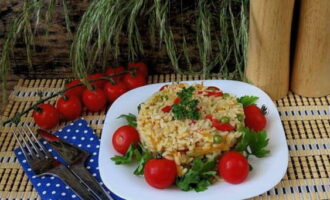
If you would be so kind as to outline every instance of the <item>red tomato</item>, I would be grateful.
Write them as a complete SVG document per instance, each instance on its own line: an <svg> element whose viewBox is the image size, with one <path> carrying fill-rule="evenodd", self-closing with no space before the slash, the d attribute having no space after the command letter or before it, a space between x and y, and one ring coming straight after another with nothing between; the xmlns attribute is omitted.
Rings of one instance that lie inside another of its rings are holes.
<svg viewBox="0 0 330 200"><path fill-rule="evenodd" d="M102 89L104 86L104 84L108 81L104 80L100 80L92 82L91 81L91 85L93 85L94 86ZM91 75L87 76L86 80L87 78L87 80L96 79L103 77L104 77L104 74L100 73L98 73Z"/></svg>
<svg viewBox="0 0 330 200"><path fill-rule="evenodd" d="M163 158L164 159L152 159L148 161L147 162L144 169L144 175L145 179L150 186L160 189L163 189L168 187L173 184L176 178L177 174L177 170L176 165L174 161Z"/></svg>
<svg viewBox="0 0 330 200"><path fill-rule="evenodd" d="M235 130L235 127L228 123L221 123L216 119L212 119L212 124L217 130L224 131L230 131Z"/></svg>
<svg viewBox="0 0 330 200"><path fill-rule="evenodd" d="M132 69L135 68L137 69L137 73L141 73L144 77L147 77L148 75L148 68L146 64L142 62L133 62L128 64L128 69Z"/></svg>
<svg viewBox="0 0 330 200"><path fill-rule="evenodd" d="M110 75L109 76L116 73L124 72L125 70L125 68L121 66L113 68L108 68L106 71L106 75ZM113 80L117 82L119 82L123 77L123 75L118 76L112 77Z"/></svg>
<svg viewBox="0 0 330 200"><path fill-rule="evenodd" d="M170 112L172 107L170 106L166 106L161 109L164 113L166 113Z"/></svg>
<svg viewBox="0 0 330 200"><path fill-rule="evenodd" d="M49 129L53 128L58 124L60 119L60 115L57 109L53 106L49 104L41 104L37 107L39 108L33 112L33 117L35 121L38 126L44 129Z"/></svg>
<svg viewBox="0 0 330 200"><path fill-rule="evenodd" d="M79 98L75 96L70 96L66 99L62 98L62 97L58 99L57 104L57 108L62 117L67 120L73 120L77 118L81 115L82 111L82 104Z"/></svg>
<svg viewBox="0 0 330 200"><path fill-rule="evenodd" d="M165 85L163 86L158 90L161 91L169 86L170 85Z"/></svg>
<svg viewBox="0 0 330 200"><path fill-rule="evenodd" d="M218 167L218 172L219 176L223 178L226 182L234 184L238 184L242 182L247 178L249 171L249 165L247 160L241 153L232 151L234 152L227 152L222 156L218 162L217 169Z"/></svg>
<svg viewBox="0 0 330 200"><path fill-rule="evenodd" d="M106 103L106 96L101 88L97 88L93 90L89 90L87 89L84 91L82 99L85 106L86 106L88 110L94 112L102 110L105 107Z"/></svg>
<svg viewBox="0 0 330 200"><path fill-rule="evenodd" d="M114 102L117 98L123 94L128 90L126 86L123 82L118 82L114 84L110 83L112 82L107 82L104 87L104 91L107 97L107 98L110 102Z"/></svg>
<svg viewBox="0 0 330 200"><path fill-rule="evenodd" d="M136 74L134 75L136 76L129 74L131 73L129 73L125 75L123 81L124 79L124 82L128 88L128 89L132 89L142 86L146 85L146 81L144 76L143 75L138 73Z"/></svg>
<svg viewBox="0 0 330 200"><path fill-rule="evenodd" d="M267 121L265 116L259 108L255 105L250 105L245 107L244 106L245 121L245 125L249 128L256 131L260 131L264 129L266 125Z"/></svg>
<svg viewBox="0 0 330 200"><path fill-rule="evenodd" d="M80 97L81 99L83 91L87 88L83 85L79 86L73 88L66 91L65 94L67 96L74 96L72 95L79 97L79 99ZM82 82L79 80L74 80L70 82L65 85L65 88L68 88L74 85L79 84Z"/></svg>
<svg viewBox="0 0 330 200"><path fill-rule="evenodd" d="M132 143L134 143L136 144L140 142L139 135L137 131L134 127L126 125L117 129L113 135L112 140L112 142L113 146L118 153L125 154Z"/></svg>

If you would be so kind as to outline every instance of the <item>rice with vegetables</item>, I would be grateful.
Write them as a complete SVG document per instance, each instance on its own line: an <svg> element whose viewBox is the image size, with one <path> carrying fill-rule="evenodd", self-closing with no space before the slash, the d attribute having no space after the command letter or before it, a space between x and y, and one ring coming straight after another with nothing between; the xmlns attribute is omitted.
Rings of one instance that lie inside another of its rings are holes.
<svg viewBox="0 0 330 200"><path fill-rule="evenodd" d="M236 131L239 127L243 125L244 117L244 113L242 104L238 103L236 97L227 94L223 94L220 90L214 87L208 87L201 84L194 84L192 85L181 83L168 86L157 92L141 105L137 120L137 129L139 133L141 141L144 147L155 155L160 155L170 160L174 160L177 165L178 175L181 176L187 172L191 165L193 159L200 156L213 157L219 156L222 152L227 151L234 146L242 132Z"/></svg>

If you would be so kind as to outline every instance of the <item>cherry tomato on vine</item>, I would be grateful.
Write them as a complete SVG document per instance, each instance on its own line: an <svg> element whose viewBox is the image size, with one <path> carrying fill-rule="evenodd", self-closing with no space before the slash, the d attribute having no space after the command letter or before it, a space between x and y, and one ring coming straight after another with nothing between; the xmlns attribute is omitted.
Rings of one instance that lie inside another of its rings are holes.
<svg viewBox="0 0 330 200"><path fill-rule="evenodd" d="M104 87L104 91L107 97L108 101L113 102L120 96L126 92L128 90L126 86L123 82L117 82L113 84L111 82L107 82Z"/></svg>
<svg viewBox="0 0 330 200"><path fill-rule="evenodd" d="M38 126L44 129L49 129L53 128L58 124L60 119L60 115L57 109L53 106L49 104L40 104L37 109L37 110L34 111L32 115L33 115L34 120Z"/></svg>
<svg viewBox="0 0 330 200"><path fill-rule="evenodd" d="M138 73L134 74L131 74L129 73L125 75L123 80L126 85L128 89L132 89L142 86L146 85L146 81L144 76L143 75Z"/></svg>
<svg viewBox="0 0 330 200"><path fill-rule="evenodd" d="M142 62L133 62L128 64L128 69L135 69L133 68L137 69L137 73L139 73L143 75L145 77L149 76L148 75L148 68L146 64Z"/></svg>
<svg viewBox="0 0 330 200"><path fill-rule="evenodd" d="M223 178L226 182L234 184L238 184L242 182L247 178L249 171L249 165L247 160L241 153L232 151L233 152L227 152L219 159L217 167L219 176Z"/></svg>
<svg viewBox="0 0 330 200"><path fill-rule="evenodd" d="M75 96L69 96L69 97L62 98L64 97L59 98L57 102L57 106L56 106L60 114L64 119L69 120L73 120L77 118L81 115L82 111L82 104L79 98Z"/></svg>
<svg viewBox="0 0 330 200"><path fill-rule="evenodd" d="M76 96L81 99L83 91L87 88L83 85L79 86L78 86L70 89L65 92L65 95L68 96ZM82 82L79 80L74 80L70 82L65 85L65 88L68 88L77 84L79 84Z"/></svg>
<svg viewBox="0 0 330 200"><path fill-rule="evenodd" d="M124 72L125 70L125 68L121 66L113 68L108 68L106 71L106 75L111 75L117 73ZM123 75L118 76L112 77L113 80L117 82L119 82L123 77Z"/></svg>
<svg viewBox="0 0 330 200"><path fill-rule="evenodd" d="M106 103L106 96L101 88L97 88L93 90L86 89L83 93L83 95L82 99L84 104L87 108L88 110L92 112L96 112L101 110L105 107Z"/></svg>
<svg viewBox="0 0 330 200"><path fill-rule="evenodd" d="M104 84L108 81L104 80L99 80L97 81L91 82L91 85L96 86L94 87L101 88L101 90L104 86ZM103 77L104 77L104 74L100 73L95 73L97 74L94 74L87 76L86 80L87 78L87 80L96 79Z"/></svg>
<svg viewBox="0 0 330 200"><path fill-rule="evenodd" d="M152 159L148 161L147 162L144 168L144 176L147 183L151 186L159 189L163 189L168 187L173 184L176 178L177 174L177 170L176 165L174 161L163 158L161 159Z"/></svg>
<svg viewBox="0 0 330 200"><path fill-rule="evenodd" d="M260 108L259 108L255 105L249 105L245 107L244 106L245 121L245 125L249 128L256 131L260 131L264 129L266 125L267 121L265 116L264 113L263 114Z"/></svg>
<svg viewBox="0 0 330 200"><path fill-rule="evenodd" d="M134 127L126 125L117 129L113 135L112 140L112 142L113 146L117 152L121 154L125 154L132 143L134 144L138 144L140 142L139 135L137 131Z"/></svg>

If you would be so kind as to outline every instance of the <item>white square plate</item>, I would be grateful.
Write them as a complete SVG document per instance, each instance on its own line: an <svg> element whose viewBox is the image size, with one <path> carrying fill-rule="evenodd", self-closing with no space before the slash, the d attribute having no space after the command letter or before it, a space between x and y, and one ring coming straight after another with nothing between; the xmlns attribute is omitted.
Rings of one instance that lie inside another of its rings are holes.
<svg viewBox="0 0 330 200"><path fill-rule="evenodd" d="M118 154L114 149L112 145L112 135L116 129L125 124L124 119L117 119L118 115L131 113L138 114L137 106L143 102L164 85L169 83L163 83L148 85L129 91L116 100L109 109L106 116L102 133L99 160L100 173L104 184L113 192L124 199L132 200L193 200L244 199L259 195L273 188L282 178L285 175L288 164L288 150L285 135L277 109L270 97L260 89L252 85L243 82L226 80L207 80L203 81L183 81L190 84L203 82L207 86L214 86L218 87L225 92L238 97L246 95L258 96L257 106L266 105L268 110L266 131L268 132L269 142L268 148L271 152L267 157L259 159L254 157L249 158L249 163L253 166L253 170L249 174L247 180L240 184L234 185L224 182L218 182L208 187L207 191L199 192L192 191L186 192L181 190L174 186L170 188L161 190L153 188L147 184L142 176L135 176L133 173L136 167L136 163L129 165L117 165L109 159Z"/></svg>

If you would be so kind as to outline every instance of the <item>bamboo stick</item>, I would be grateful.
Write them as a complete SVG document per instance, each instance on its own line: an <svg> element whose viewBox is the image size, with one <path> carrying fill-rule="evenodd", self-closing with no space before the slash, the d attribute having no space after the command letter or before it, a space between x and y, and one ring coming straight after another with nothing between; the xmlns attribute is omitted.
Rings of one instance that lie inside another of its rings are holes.
<svg viewBox="0 0 330 200"><path fill-rule="evenodd" d="M287 94L289 86L289 68L290 46L290 40L292 16L293 14L294 0L250 0L250 20L248 52L248 58L246 72L246 76L248 80L268 93L273 100L276 100L283 97Z"/></svg>
<svg viewBox="0 0 330 200"><path fill-rule="evenodd" d="M330 94L330 0L302 0L301 3L296 46L295 51L293 67L293 71L291 79L291 89L296 93L304 96L313 97L318 97L328 95Z"/></svg>

